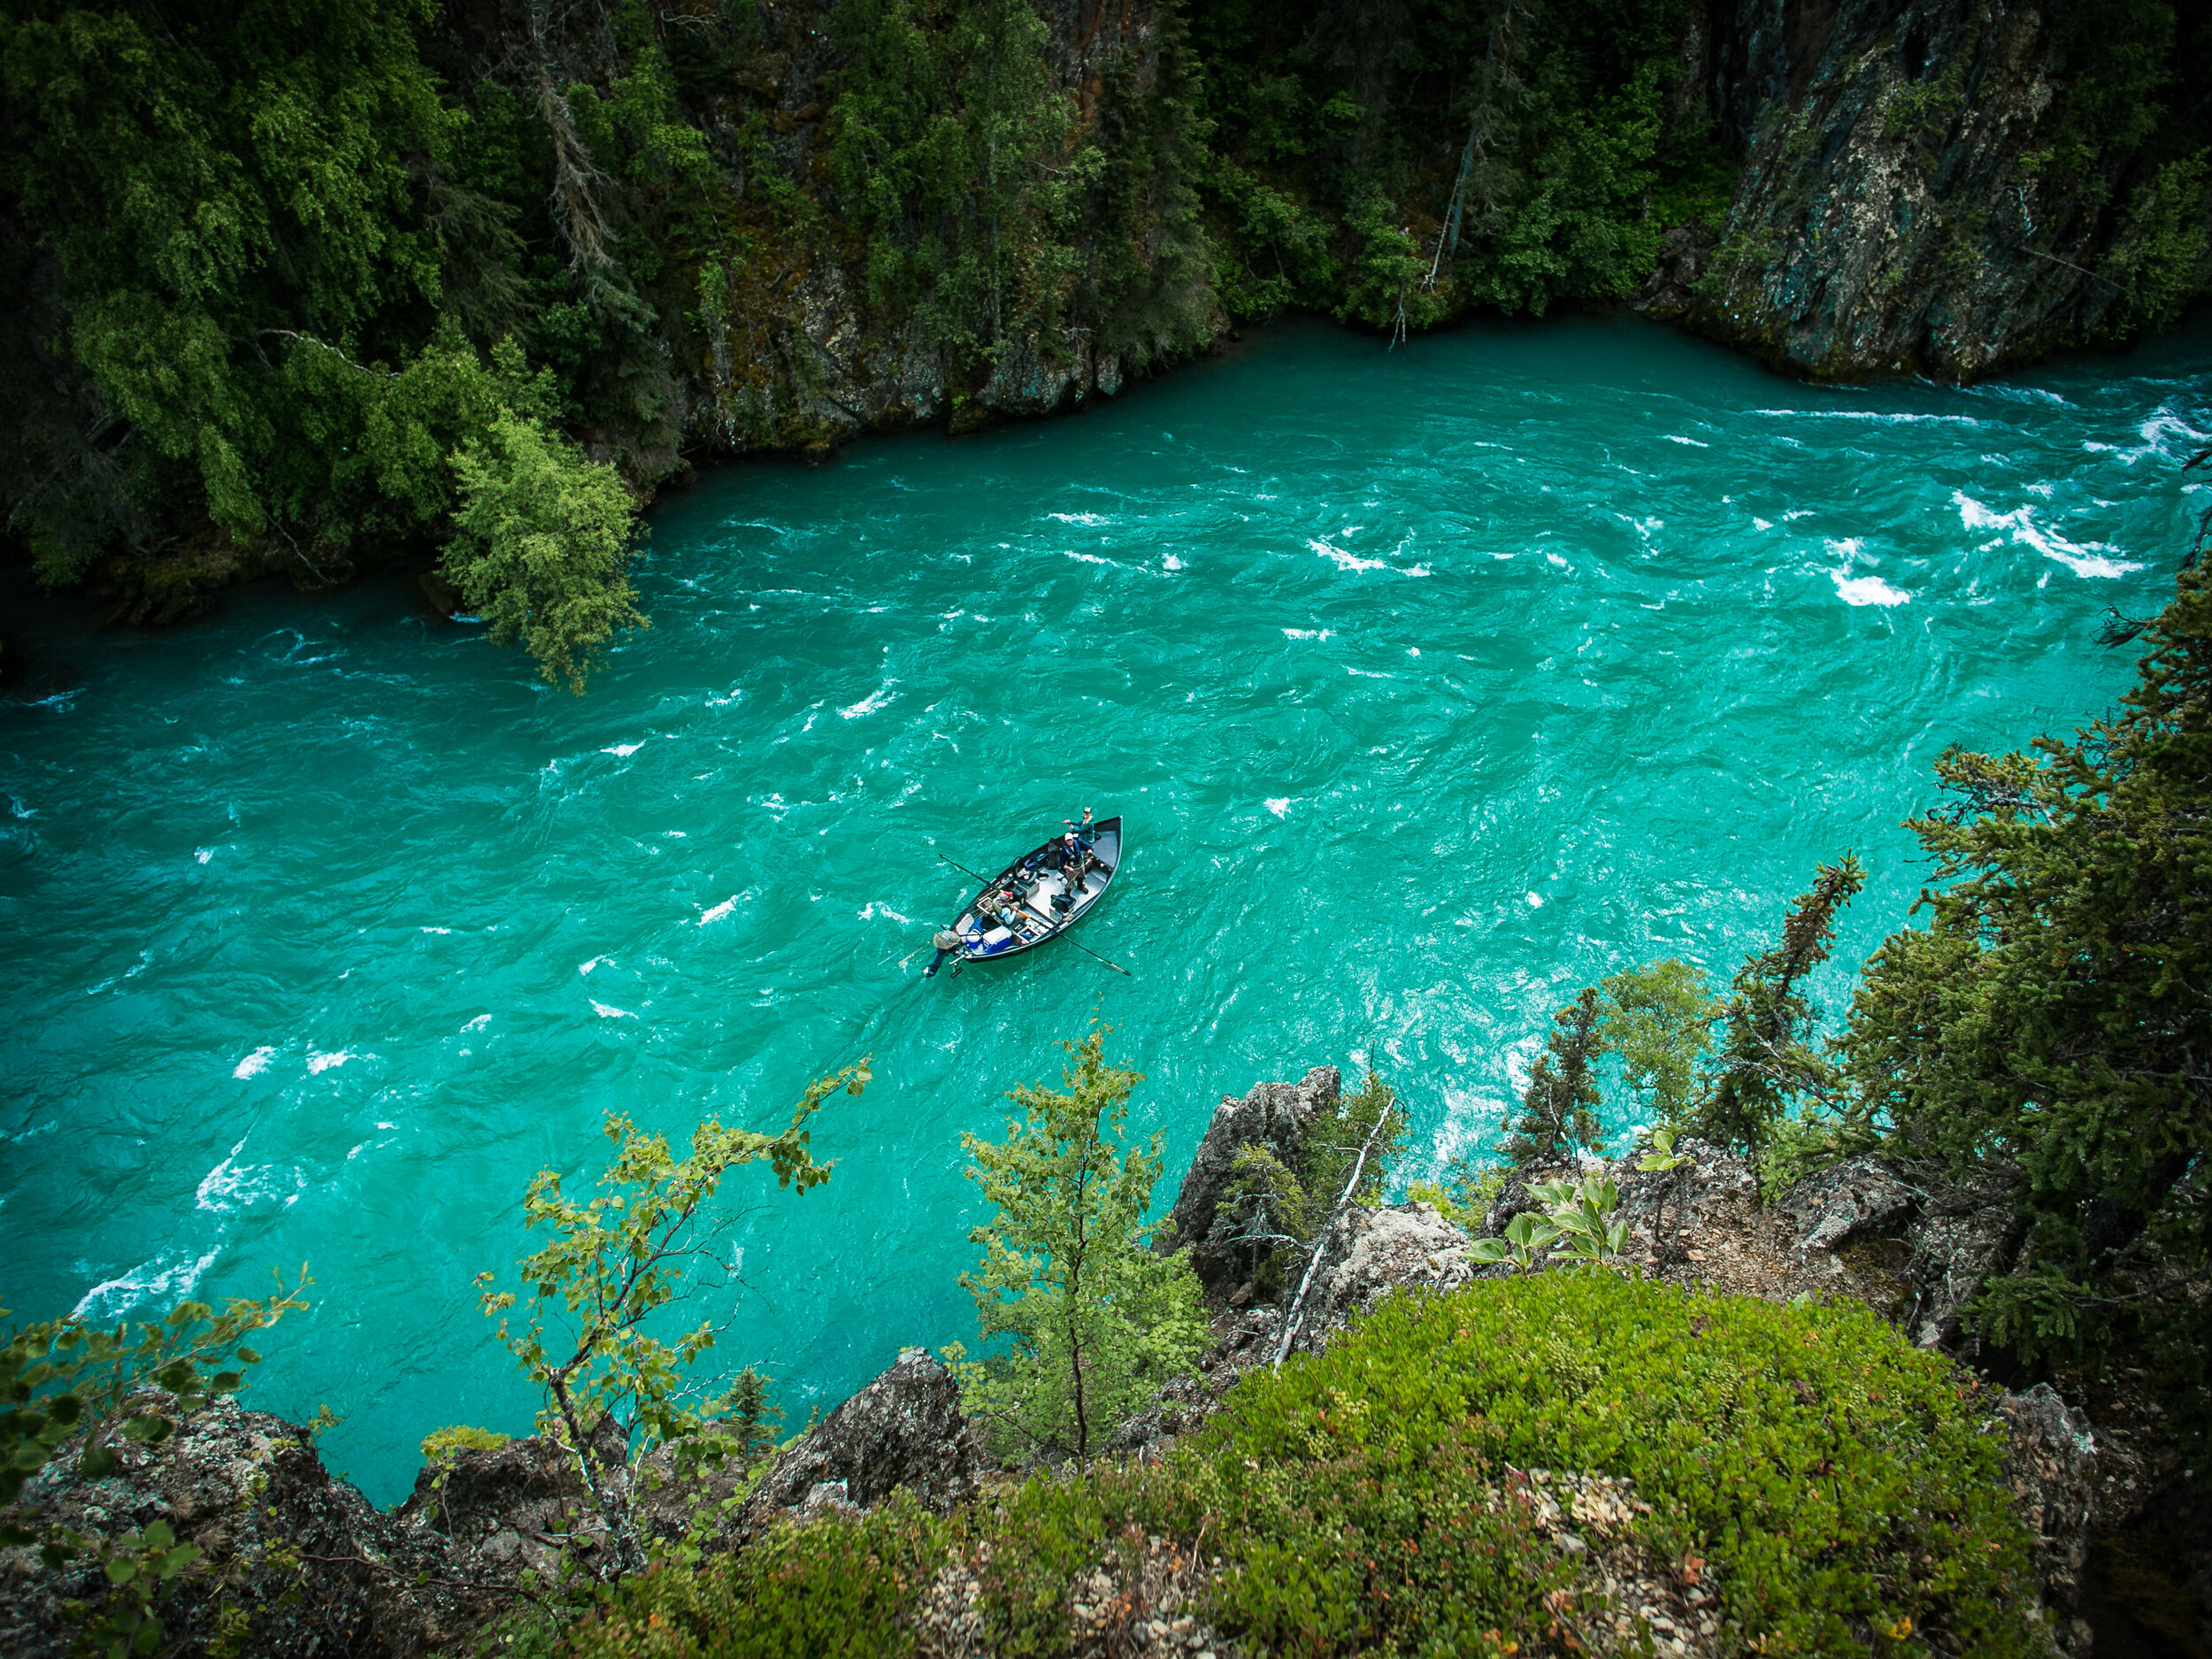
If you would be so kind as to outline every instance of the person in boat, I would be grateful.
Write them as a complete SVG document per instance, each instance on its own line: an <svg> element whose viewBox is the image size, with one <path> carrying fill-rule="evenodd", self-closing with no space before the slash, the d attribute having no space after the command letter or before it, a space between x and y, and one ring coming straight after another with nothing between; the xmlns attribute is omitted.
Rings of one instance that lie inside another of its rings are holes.
<svg viewBox="0 0 2212 1659"><path fill-rule="evenodd" d="M1069 820L1062 820L1067 831L1075 837L1080 847L1087 853L1095 842L1096 828L1093 821L1093 810L1087 806L1082 810L1080 824Z"/></svg>
<svg viewBox="0 0 2212 1659"><path fill-rule="evenodd" d="M961 936L951 928L940 928L933 936L932 941L935 953L932 962L924 971L924 977L934 977L946 956L957 952L962 945Z"/></svg>

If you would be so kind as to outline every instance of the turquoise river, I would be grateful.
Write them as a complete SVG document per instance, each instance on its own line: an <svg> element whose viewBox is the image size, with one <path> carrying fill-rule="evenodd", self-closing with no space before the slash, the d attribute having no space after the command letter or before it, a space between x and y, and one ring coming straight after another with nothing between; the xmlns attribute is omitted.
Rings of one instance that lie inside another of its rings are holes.
<svg viewBox="0 0 2212 1659"><path fill-rule="evenodd" d="M251 1398L269 1410L342 1413L326 1453L383 1503L404 1495L425 1432L457 1421L523 1431L532 1402L478 1310L471 1279L522 1249L518 1196L541 1166L595 1175L610 1111L680 1133L703 1115L772 1125L809 1077L871 1054L875 1085L825 1110L815 1139L835 1179L801 1200L749 1171L731 1189L747 1293L714 1298L718 1362L766 1366L795 1423L917 1345L971 1333L962 1131L995 1131L1011 1083L1056 1071L1051 1043L1102 1016L1145 1082L1133 1120L1164 1133L1171 1183L1222 1094L1323 1064L1379 1065L1411 1107L1410 1176L1491 1146L1550 1013L1594 975L1672 954L1727 974L1823 858L1855 848L1871 872L1839 953L1854 964L1905 916L1925 875L1901 819L1932 800L1930 763L1947 743L2008 747L2095 717L2128 682L2133 655L2096 643L2105 610L2155 611L2199 507L2188 475L2212 336L2201 323L2124 357L2077 357L1984 387L1808 388L1655 326L1586 318L1461 330L1397 350L1315 324L1281 326L1077 417L952 441L933 434L860 442L817 469L778 463L715 469L657 507L639 588L653 628L624 640L583 699L537 684L524 659L427 614L396 579L305 601L280 584L234 593L211 619L154 634L91 634L72 609L11 590L11 695L0 710L0 1297L18 1316L144 1314L186 1294L260 1294L273 1269L311 1264L313 1309L274 1333ZM1085 803L1129 818L1126 875L1074 938L1132 971L1125 979L1067 945L926 981L926 940L966 886L938 854L980 866L1033 843ZM1819 987L1832 1018L1849 992L1841 961Z"/></svg>

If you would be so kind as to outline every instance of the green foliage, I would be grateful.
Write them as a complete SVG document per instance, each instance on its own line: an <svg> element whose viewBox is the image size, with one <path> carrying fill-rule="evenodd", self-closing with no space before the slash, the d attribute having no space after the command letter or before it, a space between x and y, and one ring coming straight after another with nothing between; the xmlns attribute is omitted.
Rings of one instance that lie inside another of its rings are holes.
<svg viewBox="0 0 2212 1659"><path fill-rule="evenodd" d="M1550 1646L1593 1611L1576 1561L1534 1533L1525 1469L1599 1472L1628 1480L1650 1512L1633 1523L1641 1548L1717 1601L1717 1617L1745 1651L1906 1653L1930 1643L1993 1658L2040 1652L2028 1540L2001 1480L2002 1438L1985 1432L1988 1397L1939 1356L1918 1352L1856 1304L1774 1306L1598 1274L1547 1274L1385 1303L1323 1353L1242 1380L1216 1417L1157 1465L1037 1478L940 1523L900 1498L872 1515L777 1530L751 1549L691 1572L666 1568L621 1586L608 1614L579 1632L573 1651L589 1659L668 1655L904 1652L910 1609L949 1554L980 1586L981 1649L1011 1656L1065 1652L1070 1601L1094 1568L1128 1586L1147 1541L1209 1563L1199 1610L1248 1652L1494 1655Z"/></svg>
<svg viewBox="0 0 2212 1659"><path fill-rule="evenodd" d="M1258 1143L1240 1148L1224 1182L1216 1212L1232 1240L1244 1248L1248 1276L1261 1293L1271 1293L1280 1286L1283 1267L1292 1252L1310 1242L1323 1217L1322 1203L1269 1145Z"/></svg>
<svg viewBox="0 0 2212 1659"><path fill-rule="evenodd" d="M735 1555L721 1555L696 1569L670 1564L625 1582L608 1609L573 1632L563 1651L582 1659L873 1659L910 1652L915 1639L906 1614L942 1561L949 1528L901 1493L862 1517L824 1519L799 1527L780 1526Z"/></svg>
<svg viewBox="0 0 2212 1659"><path fill-rule="evenodd" d="M1309 1241L1348 1187L1350 1202L1370 1208L1380 1202L1403 1149L1409 1123L1392 1088L1371 1066L1363 1074L1360 1087L1348 1095L1340 1094L1330 1108L1316 1113L1304 1128L1298 1149L1300 1179L1315 1203L1301 1241Z"/></svg>
<svg viewBox="0 0 2212 1659"><path fill-rule="evenodd" d="M1693 1098L1698 1071L1711 1044L1711 1027L1720 1013L1703 969L1670 957L1647 966L1607 976L1600 984L1599 1024L1605 1052L1620 1056L1623 1083L1640 1096L1643 1114L1671 1128L1683 1123Z"/></svg>
<svg viewBox="0 0 2212 1659"><path fill-rule="evenodd" d="M1322 1354L1241 1381L1215 1418L1156 1467L1039 1478L956 1520L956 1548L982 1585L983 1647L1009 1655L1065 1652L1068 1599L1098 1564L1129 1584L1128 1556L1151 1535L1222 1563L1198 1609L1249 1652L1479 1655L1559 1645L1562 1616L1580 1623L1591 1611L1571 1557L1533 1535L1522 1471L1536 1467L1625 1478L1651 1511L1635 1527L1649 1554L1718 1599L1717 1617L1747 1652L1916 1651L1923 1633L1958 1651L1996 1656L2039 1652L2028 1541L2001 1480L2001 1439L1984 1432L1985 1396L1939 1357L1918 1353L1856 1305L1789 1307L1698 1294L1605 1273L1540 1275L1428 1298L1392 1298ZM795 1533L826 1563L858 1540ZM739 1624L722 1636L731 1652L761 1652Z"/></svg>
<svg viewBox="0 0 2212 1659"><path fill-rule="evenodd" d="M1509 1218L1500 1238L1476 1240L1468 1252L1470 1259L1482 1264L1509 1263L1520 1274L1533 1272L1545 1252L1560 1239L1560 1229L1547 1217L1526 1210Z"/></svg>
<svg viewBox="0 0 2212 1659"><path fill-rule="evenodd" d="M1407 1189L1407 1201L1432 1203L1448 1221L1471 1233L1479 1226L1511 1178L1510 1168L1500 1164L1475 1166L1463 1158L1454 1159L1440 1181L1411 1183Z"/></svg>
<svg viewBox="0 0 2212 1659"><path fill-rule="evenodd" d="M311 1282L303 1270L288 1289L280 1274L276 1293L266 1300L232 1299L220 1312L196 1300L180 1303L160 1320L102 1330L73 1316L12 1328L0 1356L0 1507L13 1502L26 1483L65 1442L81 1439L80 1472L88 1479L104 1479L116 1466L109 1430L139 1444L157 1444L211 1395L234 1393L245 1385L245 1371L261 1358L245 1340L307 1305L301 1294ZM29 1542L18 1527L0 1531L0 1544ZM150 1388L167 1394L166 1402L146 1398Z"/></svg>
<svg viewBox="0 0 2212 1659"><path fill-rule="evenodd" d="M449 1468L463 1453L495 1451L509 1443L511 1437L504 1433L466 1425L454 1425L434 1431L422 1440L420 1450L426 1463L434 1468Z"/></svg>
<svg viewBox="0 0 2212 1659"><path fill-rule="evenodd" d="M611 466L587 460L578 447L530 417L503 409L481 437L468 441L453 456L462 499L453 519L456 535L442 561L445 572L471 609L482 615L497 641L521 638L549 681L564 681L580 695L590 656L618 628L647 626L626 573L635 540L634 504Z"/></svg>
<svg viewBox="0 0 2212 1659"><path fill-rule="evenodd" d="M237 1393L260 1356L245 1340L307 1305L302 1295L311 1282L303 1269L288 1288L280 1273L275 1293L266 1300L232 1299L220 1312L196 1300L180 1303L160 1320L101 1330L73 1316L13 1328L0 1355L0 1517L16 1501L28 1479L73 1440L78 1445L78 1476L103 1480L117 1469L115 1438L157 1446L212 1396ZM50 1570L88 1551L101 1565L104 1599L82 1609L75 1650L113 1659L151 1654L161 1645L165 1628L155 1605L180 1574L201 1558L199 1548L179 1545L167 1520L101 1539L55 1525L41 1534L13 1520L0 1519L0 1548L34 1545Z"/></svg>
<svg viewBox="0 0 2212 1659"><path fill-rule="evenodd" d="M1475 1240L1467 1255L1478 1263L1510 1263L1521 1273L1532 1272L1547 1251L1556 1247L1565 1265L1583 1270L1615 1267L1627 1240L1627 1225L1612 1218L1619 1194L1609 1175L1592 1174L1577 1180L1556 1179L1531 1183L1528 1194L1544 1207L1542 1212L1524 1212L1510 1218L1501 1238Z"/></svg>
<svg viewBox="0 0 2212 1659"><path fill-rule="evenodd" d="M88 12L35 0L1 19L0 204L37 248L18 275L57 338L20 343L1 367L20 403L2 487L42 580L72 582L111 549L148 557L184 532L278 557L316 584L336 579L382 543L424 549L443 541L463 492L476 512L453 557L550 673L579 683L582 654L636 614L622 572L634 504L549 431L608 358L607 329L654 318L619 272L595 269L575 326L544 326L569 296L530 283L517 218L544 192L524 167L488 165L520 117L499 88L483 94L493 133L445 100L419 50L434 12L412 0L349 7L340 18L287 0ZM673 235L678 219L641 212L654 191L705 199L702 135L673 115L657 55L647 43L601 97L582 88L555 102L623 160L628 222ZM561 376L525 380L518 328L540 345L565 332L576 349ZM616 430L642 432L651 413L633 398ZM640 242L626 250L641 266L660 257ZM592 396L578 412L605 417L608 400Z"/></svg>
<svg viewBox="0 0 2212 1659"><path fill-rule="evenodd" d="M1626 1241L1627 1225L1612 1218L1618 1199L1617 1188L1609 1175L1593 1174L1576 1181L1555 1180L1532 1183L1530 1194L1546 1206L1547 1218L1558 1233L1558 1247L1569 1265L1583 1269L1614 1266Z"/></svg>
<svg viewBox="0 0 2212 1659"><path fill-rule="evenodd" d="M2124 286L2127 300L2106 331L2116 336L2171 326L2185 305L2202 289L2212 245L2212 150L2208 149L2156 169L2130 196L2121 233L2103 264L2111 279Z"/></svg>
<svg viewBox="0 0 2212 1659"><path fill-rule="evenodd" d="M1378 1500L1420 1496L1432 1458L1486 1466L1495 1481L1507 1465L1601 1472L1628 1479L1652 1509L1644 1536L1662 1561L1707 1563L1724 1622L1753 1650L1824 1652L1864 1647L1870 1633L1939 1629L1960 1650L1988 1655L2035 1652L2026 1616L2035 1595L2025 1540L1999 1480L2000 1443L1982 1431L1979 1392L1939 1357L1918 1353L1858 1305L1787 1307L1683 1293L1614 1274L1540 1274L1426 1299L1393 1298L1321 1356L1245 1382L1172 1465L1221 1480L1219 1548L1248 1563L1225 1600L1245 1630L1275 1639L1327 1628L1302 1651L1347 1651L1385 1634L1324 1625L1349 1607L1390 1617L1362 1551L1328 1548L1328 1498L1386 1471ZM1396 1627L1406 1651L1455 1651L1444 1642L1425 1647L1424 1622L1469 1613L1525 1641L1542 1626L1491 1600L1506 1587L1452 1572ZM1255 1555L1246 1544L1255 1510L1313 1517L1303 1562ZM1406 1560L1399 1537L1429 1541L1421 1510L1409 1504L1389 1553ZM1472 1497L1474 1482L1458 1470L1434 1492Z"/></svg>
<svg viewBox="0 0 2212 1659"><path fill-rule="evenodd" d="M665 1136L641 1133L628 1118L610 1114L603 1131L617 1151L591 1200L570 1198L557 1171L542 1170L524 1195L526 1226L546 1225L553 1240L518 1262L522 1293L495 1290L492 1272L478 1275L486 1316L499 1317L498 1338L547 1396L537 1427L565 1445L614 1538L611 1574L634 1572L646 1565L641 1544L630 1517L630 1493L637 1464L660 1446L673 1448L680 1476L743 1449L713 1421L741 1401L703 1394L684 1374L716 1340L710 1319L669 1342L646 1329L655 1315L686 1293L686 1265L698 1255L702 1214L731 1168L766 1161L781 1186L804 1192L829 1179L832 1167L811 1156L810 1120L826 1098L840 1089L858 1095L870 1079L865 1060L808 1085L786 1128L776 1135L726 1127L711 1118L694 1129L687 1157L676 1159Z"/></svg>
<svg viewBox="0 0 2212 1659"><path fill-rule="evenodd" d="M151 1654L161 1645L165 1625L153 1607L177 1577L204 1555L196 1546L179 1545L169 1522L157 1519L145 1527L99 1543L96 1548L109 1592L98 1609L88 1609L75 1649L112 1659Z"/></svg>
<svg viewBox="0 0 2212 1659"><path fill-rule="evenodd" d="M2202 991L2212 969L2212 848L2205 838L2212 764L2212 574L2201 564L2181 573L2176 596L2146 632L2149 648L2119 713L2063 741L2039 738L2035 755L1945 752L1936 769L1953 802L1910 822L1936 869L1924 899L1932 921L1891 935L1867 966L1843 1048L1862 1117L1887 1127L1893 1155L1935 1175L2010 1192L2029 1224L2020 1267L1983 1285L1970 1316L1985 1333L2026 1353L2067 1357L2129 1350L2162 1371L2200 1434L2212 1419L2202 1383L2212 1330L2202 1290L2210 1237L2202 1170L2212 1144L2212 1009Z"/></svg>
<svg viewBox="0 0 2212 1659"><path fill-rule="evenodd" d="M961 1279L975 1300L981 1340L1008 1341L1004 1349L972 1361L957 1343L946 1351L962 1381L964 1407L985 1420L1000 1448L1010 1454L1087 1455L1159 1386L1187 1370L1205 1343L1200 1290L1183 1255L1157 1256L1147 1248L1144 1214L1161 1170L1161 1138L1134 1148L1125 1141L1126 1100L1141 1075L1103 1062L1104 1028L1095 1026L1079 1043L1064 1043L1074 1062L1064 1074L1064 1092L1024 1084L1010 1094L1024 1114L996 1143L964 1133L962 1145L974 1161L968 1171L997 1212L969 1236L987 1252L979 1268Z"/></svg>
<svg viewBox="0 0 2212 1659"><path fill-rule="evenodd" d="M1601 1102L1593 1067L1604 1048L1598 990L1586 987L1574 1004L1555 1014L1555 1030L1548 1036L1546 1051L1536 1058L1524 1097L1523 1109L1505 1142L1505 1154L1516 1165L1525 1167L1564 1162L1574 1156L1578 1148L1601 1154L1605 1148L1595 1111Z"/></svg>
<svg viewBox="0 0 2212 1659"><path fill-rule="evenodd" d="M298 421L313 414L288 394L279 341L296 329L342 349L388 309L435 303L439 266L414 209L409 157L438 162L453 126L416 53L416 5L367 3L333 16L289 0L93 11L30 0L0 21L0 56L7 96L0 192L53 257L69 313L68 349L152 456L196 477L211 518L234 535L251 536L298 514L289 489ZM48 571L67 575L87 550L47 545Z"/></svg>
<svg viewBox="0 0 2212 1659"><path fill-rule="evenodd" d="M1832 1065L1811 1047L1811 1034L1820 1015L1804 993L1804 980L1832 951L1837 915L1863 885L1864 872L1855 856L1847 852L1839 862L1818 866L1813 886L1796 898L1778 946L1750 955L1737 972L1722 1013L1723 1041L1709 1089L1690 1118L1689 1127L1704 1139L1741 1150L1757 1163L1792 1105L1809 1094L1822 1102L1834 1096L1839 1079Z"/></svg>

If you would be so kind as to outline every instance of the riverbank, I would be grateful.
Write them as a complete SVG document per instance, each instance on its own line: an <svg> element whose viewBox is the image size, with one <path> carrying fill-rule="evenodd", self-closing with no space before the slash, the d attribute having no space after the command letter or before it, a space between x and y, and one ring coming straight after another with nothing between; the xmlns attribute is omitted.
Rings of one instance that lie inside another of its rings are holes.
<svg viewBox="0 0 2212 1659"><path fill-rule="evenodd" d="M106 1537L164 1520L205 1554L163 1602L172 1640L204 1641L227 1629L231 1652L252 1659L327 1647L389 1655L466 1648L477 1631L527 1615L530 1586L553 1584L565 1554L588 1567L603 1544L571 1459L552 1442L527 1439L471 1448L449 1435L403 1505L384 1514L324 1468L310 1430L220 1400L157 1448L125 1446L117 1472L98 1483L42 1473L17 1517ZM1759 1329L1756 1308L1861 1306L1888 1322L1877 1340L1814 1314L1792 1348L1872 1340L1868 1363L1906 1365L1886 1387L1959 1344L1955 1297L1985 1271L2005 1220L1939 1208L1876 1159L1825 1170L1763 1207L1747 1165L1712 1148L1688 1142L1684 1166L1654 1173L1625 1157L1600 1171L1617 1182L1630 1239L1618 1268L1649 1287L1655 1317L1681 1294L1717 1342ZM954 1542L967 1515L1022 1515L1032 1501L980 1447L945 1368L916 1348L760 1468L679 1477L641 1494L646 1531L662 1550L690 1540L710 1561L726 1552L837 1550L832 1540L875 1521L938 1536L910 1515L944 1517L954 1530L879 1616L924 1652L997 1652L989 1571ZM2025 1527L2021 1611L2070 1655L2092 1650L2091 1613L2116 1637L2126 1628L2091 1556L2126 1548L2174 1563L2168 1586L2207 1566L2193 1522L2208 1500L2147 1402L2107 1388L2105 1414L2093 1419L2044 1385L2010 1394L1962 1368L1954 1374L2002 1455L2003 1509ZM1532 1573L1569 1563L1560 1594L1597 1649L1720 1654L1746 1640L1744 1583L1686 1568L1657 1545L1678 1498L1653 1463L1633 1482L1597 1441L1602 1468L1555 1465L1527 1489L1533 1531L1516 1537ZM1530 1285L1509 1267L1471 1264L1467 1251L1530 1205L1528 1175L1515 1181L1464 1231L1426 1202L1353 1210L1324 1242L1311 1301L1302 1304L1291 1374L1342 1347L1377 1340L1391 1310L1463 1307L1446 1321L1515 1320ZM1077 1554L1050 1569L1064 1586L1047 1614L1077 1647L1113 1634L1132 1652L1244 1651L1217 1628L1238 1567L1185 1537L1137 1560ZM1175 1469L1265 1381L1293 1287L1240 1283L1233 1265L1212 1277L1213 1343L1194 1375L1125 1425L1091 1476L1110 1492L1118 1470ZM1217 1109L1172 1210L1177 1237L1209 1235L1225 1172L1246 1146L1295 1150L1307 1124L1332 1107L1340 1079L1325 1066L1293 1083L1263 1083ZM80 1566L57 1574L20 1549L6 1555L0 1641L27 1659L65 1652L64 1599L100 1594ZM1854 1457L1937 1458L1909 1436L1891 1448L1853 1430L1841 1443ZM1538 1363L1557 1325L1509 1339L1526 1363ZM721 1641L747 1648L743 1615L726 1612ZM1630 1397L1661 1386L1655 1374L1620 1377ZM1427 1369L1418 1350L1393 1362L1407 1380ZM1931 1463L1911 1471L1932 1493L1946 1477ZM1726 1446L1692 1441L1696 1458L1725 1458ZM1744 1415L1720 1435L1768 1432ZM1979 1652L2009 1650L1993 1625ZM1019 1530L1001 1536L1000 1555L1024 1546ZM2137 1617L2170 1616L2139 1598Z"/></svg>
<svg viewBox="0 0 2212 1659"><path fill-rule="evenodd" d="M1624 20L1571 5L1477 17L1450 4L1406 6L1372 27L1303 5L1255 28L1236 6L999 7L971 27L795 0L740 17L530 19L497 11L365 26L365 35L268 64L253 37L140 42L176 83L319 85L384 111L357 138L385 196L308 204L282 180L321 174L321 134L265 158L230 111L203 111L207 166L228 166L239 222L258 226L211 294L121 244L75 249L81 226L189 213L153 158L123 139L89 170L69 150L61 109L27 104L16 387L26 411L1 484L21 550L51 582L82 582L113 622L181 620L234 581L276 572L314 592L368 569L435 562L482 604L511 571L463 529L464 499L491 482L534 499L558 478L646 501L709 458L826 452L864 432L975 427L1094 404L1265 318L1320 311L1393 338L1474 318L1635 303L1796 373L1832 380L1902 373L1969 381L2086 342L2129 342L2169 325L2212 274L2212 211L2194 86L2208 47L2162 0L2141 0L2113 30L2020 5L1924 4L1903 28L1882 7L1670 4ZM22 42L121 134L140 117L130 76L108 77L107 42L65 41L27 23ZM106 319L143 304L161 337L232 341L184 380L103 344ZM572 547L560 580L619 618L620 576ZM298 274L326 265L349 272L347 292L323 294ZM328 340L303 324L324 311L352 319ZM494 431L501 411L532 458Z"/></svg>

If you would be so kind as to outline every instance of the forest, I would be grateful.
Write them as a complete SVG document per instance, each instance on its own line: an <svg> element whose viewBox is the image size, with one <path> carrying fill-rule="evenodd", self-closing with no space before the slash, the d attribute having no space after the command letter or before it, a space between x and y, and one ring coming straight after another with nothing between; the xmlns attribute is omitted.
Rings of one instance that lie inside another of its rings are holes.
<svg viewBox="0 0 2212 1659"><path fill-rule="evenodd" d="M1670 233L1719 248L1706 281L1719 294L1756 250L1723 229L1747 142L1797 153L1786 109L1717 109L1689 0L1431 0L1425 4L1084 5L1071 20L1022 0L553 4L552 0L372 1L336 14L291 0L224 5L12 0L0 11L0 268L12 299L0 324L5 553L49 587L84 588L113 622L172 621L204 609L225 583L274 572L312 591L371 568L438 569L460 607L528 649L547 679L580 689L595 651L643 619L628 572L642 548L640 508L700 459L756 449L818 453L853 428L928 418L960 429L1009 406L1042 411L1204 349L1234 327L1289 311L1320 311L1394 340L1474 312L1523 316L1635 297ZM2212 37L2162 0L2070 7L2048 42L2063 86L2022 166L2116 240L2102 282L2126 299L2099 325L2122 336L2171 318L2202 279L2208 116L2193 96ZM1885 127L1914 141L1960 120L1957 61L1890 97ZM855 385L883 394L864 411L839 405Z"/></svg>

